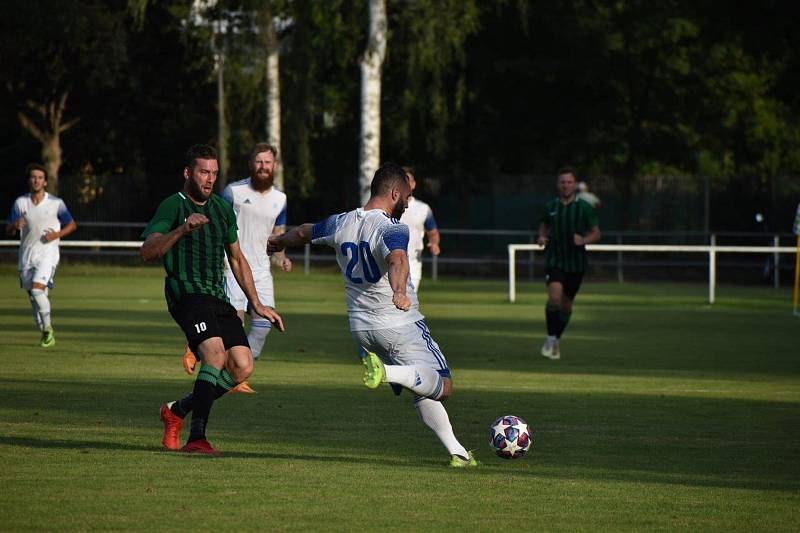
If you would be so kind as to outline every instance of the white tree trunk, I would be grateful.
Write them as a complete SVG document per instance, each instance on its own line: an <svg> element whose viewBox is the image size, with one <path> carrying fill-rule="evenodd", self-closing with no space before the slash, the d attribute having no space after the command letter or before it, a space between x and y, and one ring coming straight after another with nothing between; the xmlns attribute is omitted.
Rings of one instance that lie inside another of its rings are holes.
<svg viewBox="0 0 800 533"><path fill-rule="evenodd" d="M225 41L225 37L221 30L221 22L217 21L214 38L216 42L217 89L218 103L218 162L219 168L218 187L218 191L222 191L227 183L228 179L229 163L228 147L229 131L226 113L226 100L224 76L226 48Z"/></svg>
<svg viewBox="0 0 800 533"><path fill-rule="evenodd" d="M359 168L359 188L361 203L363 205L369 200L372 177L380 164L380 122L381 76L386 49L387 25L385 0L369 0L369 36L366 49L360 61L361 75L361 122Z"/></svg>
<svg viewBox="0 0 800 533"><path fill-rule="evenodd" d="M279 52L278 41L272 16L269 14L266 24L266 50L267 54L266 63L267 106L266 115L267 142L278 150L278 156L281 157L281 113L279 67ZM277 166L274 176L274 185L280 190L284 191L283 170L282 165Z"/></svg>

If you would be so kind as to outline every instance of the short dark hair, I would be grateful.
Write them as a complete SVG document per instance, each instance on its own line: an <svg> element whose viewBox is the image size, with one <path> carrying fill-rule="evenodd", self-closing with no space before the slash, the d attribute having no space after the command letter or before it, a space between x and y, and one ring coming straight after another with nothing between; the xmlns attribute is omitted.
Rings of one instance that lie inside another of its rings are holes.
<svg viewBox="0 0 800 533"><path fill-rule="evenodd" d="M193 169L196 164L196 159L217 160L218 158L217 151L212 146L203 144L195 144L189 148L186 154L186 168Z"/></svg>
<svg viewBox="0 0 800 533"><path fill-rule="evenodd" d="M36 163L29 163L25 169L25 175L26 179L29 179L32 171L34 170L38 170L43 172L45 176L45 180L48 181L48 172L42 164Z"/></svg>
<svg viewBox="0 0 800 533"><path fill-rule="evenodd" d="M276 147L270 144L266 143L257 143L250 152L249 161L252 164L258 154L264 152L271 152L277 161L278 156L278 152Z"/></svg>
<svg viewBox="0 0 800 533"><path fill-rule="evenodd" d="M568 165L566 166L562 166L558 171L557 176L563 175L564 174L572 174L577 180L577 174L574 168L574 167Z"/></svg>
<svg viewBox="0 0 800 533"><path fill-rule="evenodd" d="M399 165L392 163L386 163L376 170L370 188L371 196L374 197L384 195L401 182L408 182L405 169Z"/></svg>

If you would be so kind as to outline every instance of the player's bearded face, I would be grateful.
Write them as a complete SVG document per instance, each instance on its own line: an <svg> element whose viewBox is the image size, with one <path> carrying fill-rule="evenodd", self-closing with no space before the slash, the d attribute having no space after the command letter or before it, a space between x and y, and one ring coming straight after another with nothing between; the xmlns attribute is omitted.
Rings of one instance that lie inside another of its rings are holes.
<svg viewBox="0 0 800 533"><path fill-rule="evenodd" d="M204 201L208 200L212 192L214 184L218 176L218 165L217 160L196 159L195 166L191 169L187 169L187 186L189 195L195 200Z"/></svg>
<svg viewBox="0 0 800 533"><path fill-rule="evenodd" d="M408 206L409 197L411 196L411 189L406 183L406 187L400 189L400 193L391 213L391 217L397 219L401 217Z"/></svg>
<svg viewBox="0 0 800 533"><path fill-rule="evenodd" d="M251 165L252 178L253 178L262 185L268 187L272 186L276 164L274 157L271 151L268 151L257 154Z"/></svg>

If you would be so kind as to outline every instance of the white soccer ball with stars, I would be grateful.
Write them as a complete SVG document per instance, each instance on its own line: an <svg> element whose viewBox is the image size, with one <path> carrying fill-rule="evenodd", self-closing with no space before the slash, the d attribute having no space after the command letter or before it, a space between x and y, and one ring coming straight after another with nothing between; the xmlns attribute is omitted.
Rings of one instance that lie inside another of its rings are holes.
<svg viewBox="0 0 800 533"><path fill-rule="evenodd" d="M513 415L506 415L498 418L494 421L490 428L490 436L489 443L491 447L499 457L506 459L516 459L522 457L530 448L533 442L532 428L521 418Z"/></svg>

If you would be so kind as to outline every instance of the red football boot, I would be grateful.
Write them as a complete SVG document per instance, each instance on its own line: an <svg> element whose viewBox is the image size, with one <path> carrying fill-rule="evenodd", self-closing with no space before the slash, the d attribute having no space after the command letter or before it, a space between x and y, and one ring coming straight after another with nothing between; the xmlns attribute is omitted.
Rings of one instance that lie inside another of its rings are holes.
<svg viewBox="0 0 800 533"><path fill-rule="evenodd" d="M217 450L205 439L201 439L189 442L180 450L185 453L195 453L216 456L222 455L222 452Z"/></svg>
<svg viewBox="0 0 800 533"><path fill-rule="evenodd" d="M164 432L162 440L162 444L166 450L177 450L181 449L180 442L180 434L182 427L183 420L173 413L172 413L167 404L161 405L160 414L160 418L164 425Z"/></svg>

